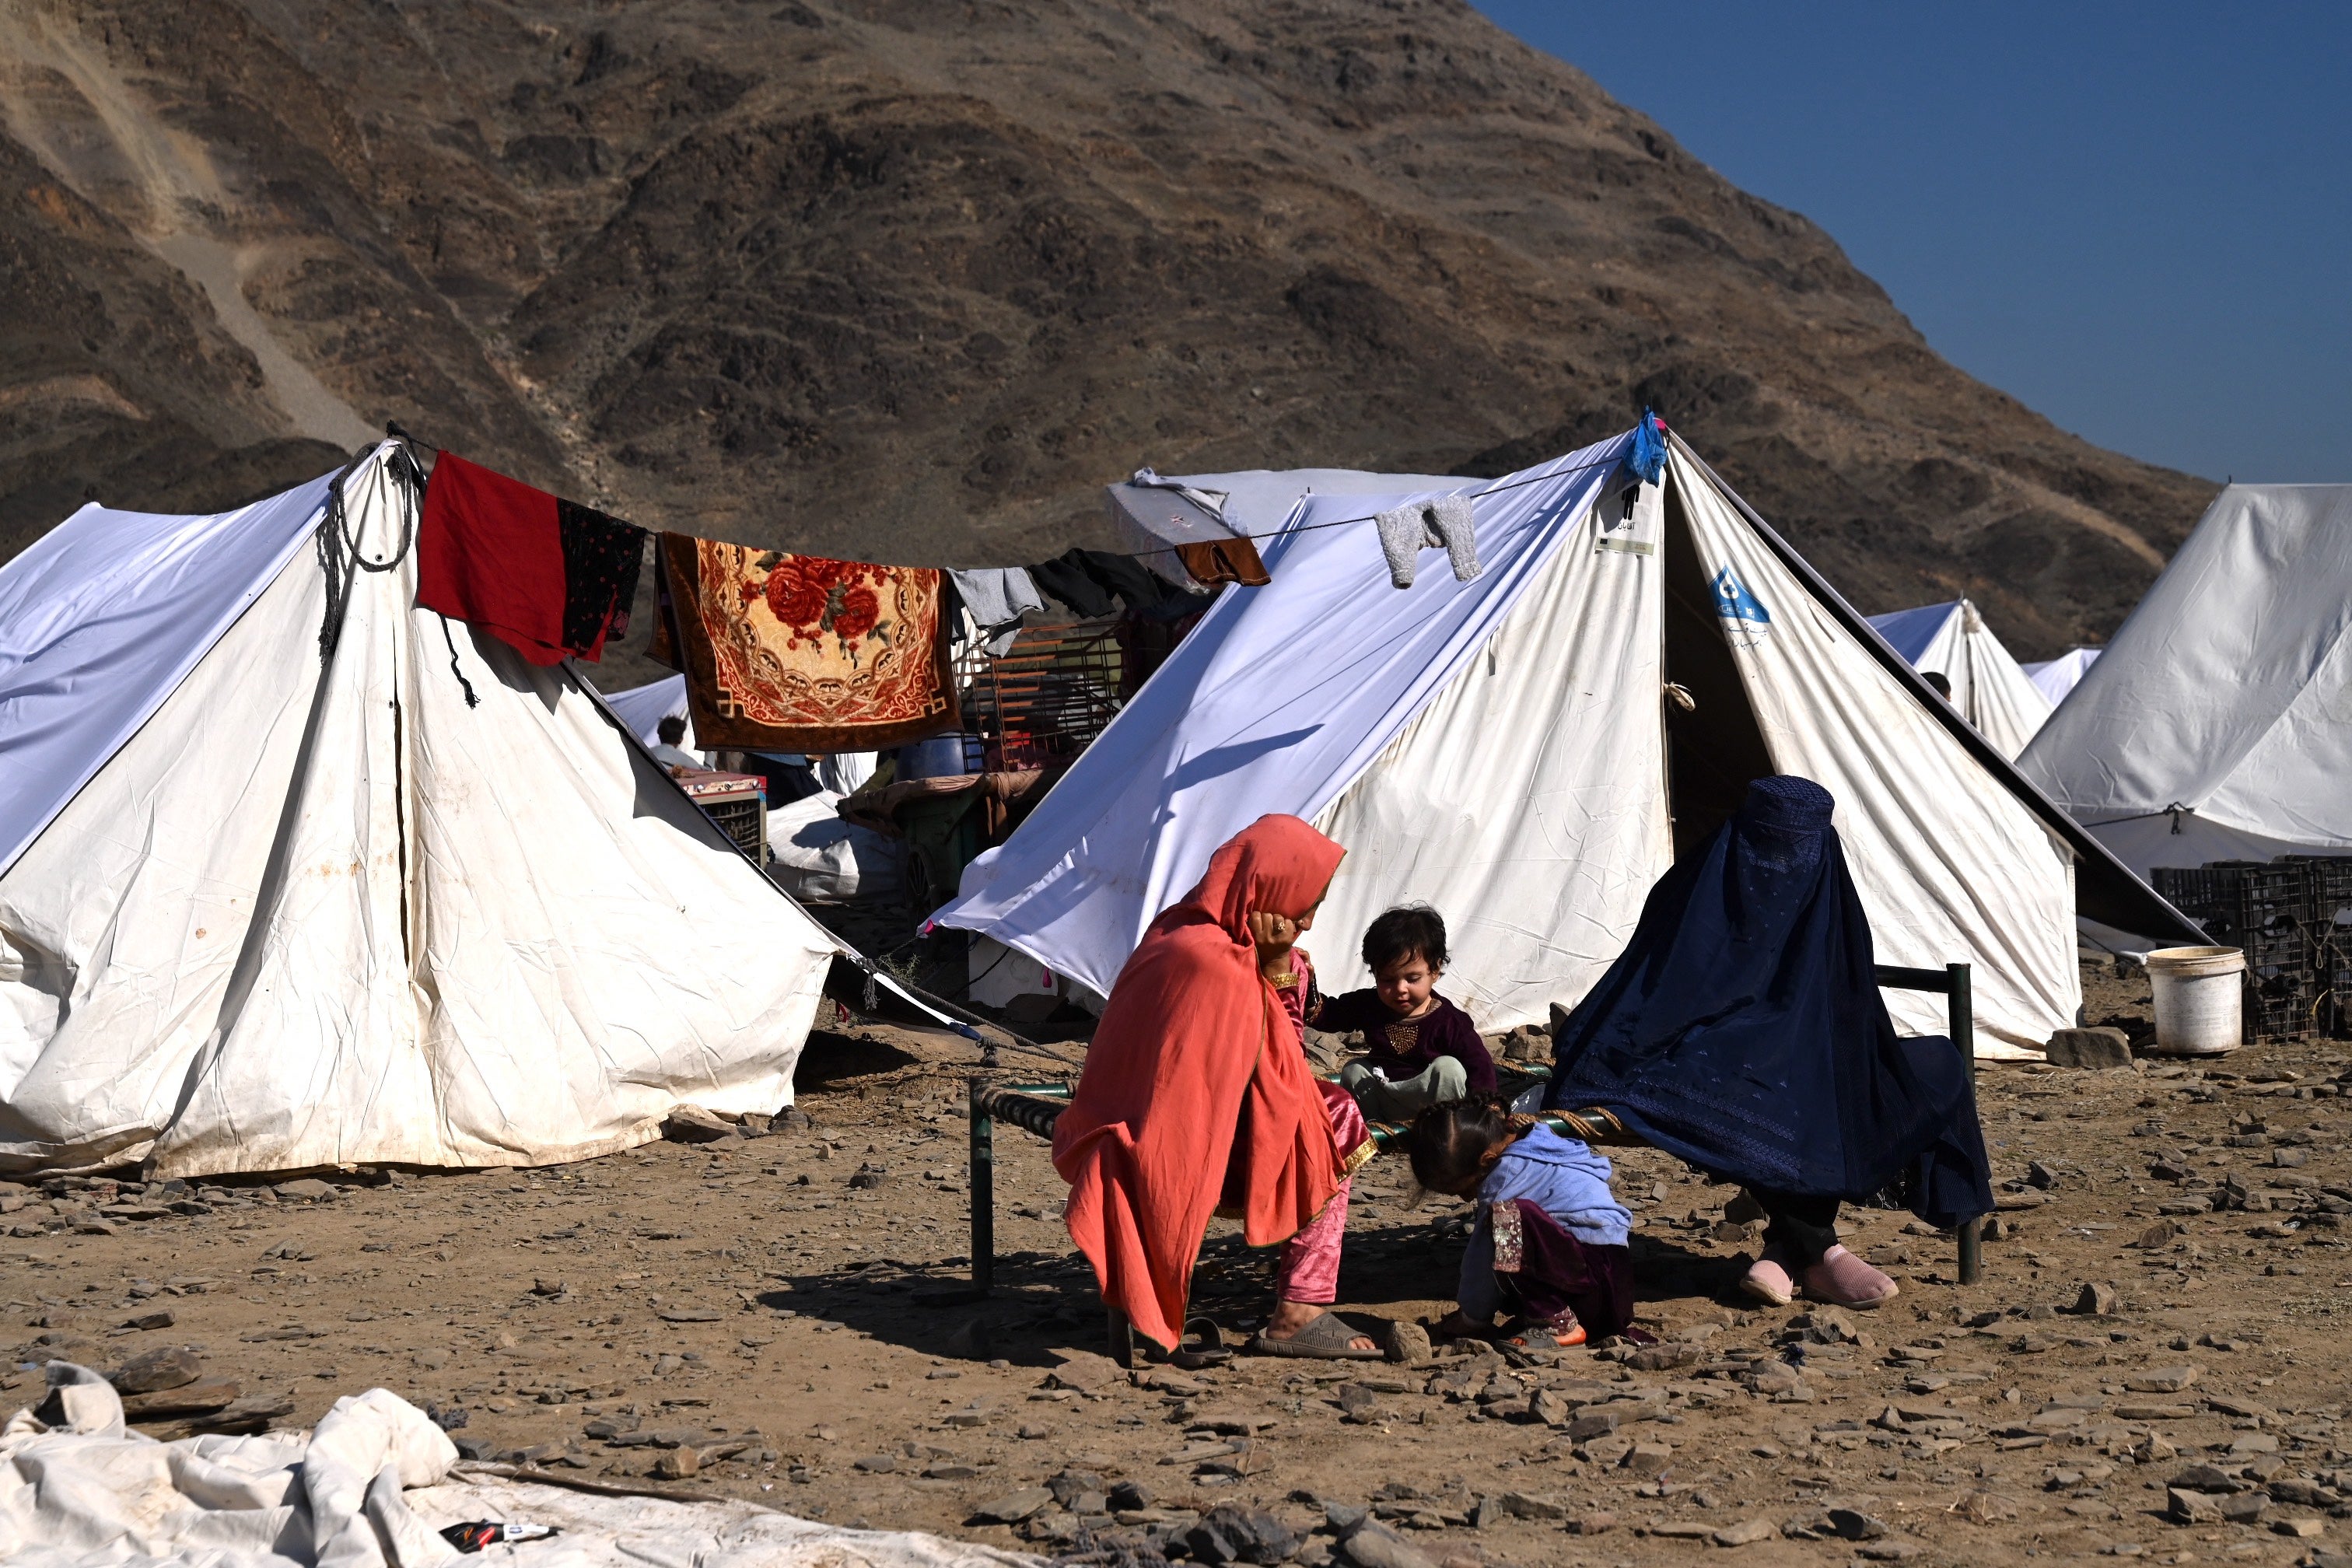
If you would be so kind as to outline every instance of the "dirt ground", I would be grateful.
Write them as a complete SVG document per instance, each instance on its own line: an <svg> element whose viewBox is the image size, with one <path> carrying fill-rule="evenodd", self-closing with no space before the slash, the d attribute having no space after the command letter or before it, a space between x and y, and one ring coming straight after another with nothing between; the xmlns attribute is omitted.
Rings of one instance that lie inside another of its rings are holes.
<svg viewBox="0 0 2352 1568"><path fill-rule="evenodd" d="M966 1045L948 1036L847 1026L812 1038L799 1110L768 1136L650 1147L565 1168L462 1174L348 1173L327 1184L0 1186L0 1330L9 1408L37 1396L37 1362L59 1355L110 1369L166 1346L194 1352L197 1383L146 1400L236 1404L209 1420L307 1426L338 1395L381 1384L440 1413L470 1454L585 1480L753 1499L830 1521L928 1530L1046 1552L1107 1542L1183 1551L1194 1514L1226 1501L1267 1510L1307 1535L1300 1561L1332 1555L1331 1524L1367 1508L1432 1563L1648 1563L1732 1544L1755 1563L1889 1561L1973 1564L2113 1553L2176 1562L2352 1563L2352 1443L2341 1332L2352 1304L2342 1215L2352 1213L2348 1048L2326 1041L2252 1047L2207 1067L2146 1061L2107 1072L1986 1066L1979 1094L2002 1205L1982 1284L1956 1286L1952 1242L1895 1213L1853 1213L1854 1245L1902 1279L1902 1297L1874 1314L1753 1310L1734 1289L1748 1239L1721 1226L1722 1189L1646 1151L1618 1152L1618 1192L1634 1207L1644 1315L1664 1343L1505 1359L1481 1348L1416 1366L1254 1360L1194 1373L1108 1368L1100 1307L1058 1224L1061 1186L1038 1140L998 1129L998 1291L977 1305L926 1302L966 1272ZM1449 1303L1463 1205L1404 1205L1402 1160L1378 1158L1357 1178L1341 1305L1360 1321L1436 1318ZM1199 1300L1237 1334L1265 1305L1269 1261L1219 1227L1202 1261ZM2097 973L2088 1015L2145 1015L2146 990Z"/></svg>

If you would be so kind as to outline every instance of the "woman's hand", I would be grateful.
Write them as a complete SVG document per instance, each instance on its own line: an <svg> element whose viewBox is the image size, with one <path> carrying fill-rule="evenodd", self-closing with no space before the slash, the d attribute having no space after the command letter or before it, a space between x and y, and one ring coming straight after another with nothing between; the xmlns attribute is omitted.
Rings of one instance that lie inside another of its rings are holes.
<svg viewBox="0 0 2352 1568"><path fill-rule="evenodd" d="M1266 910L1251 910L1245 919L1254 942L1262 953L1271 949L1286 954L1294 945L1303 928L1294 919Z"/></svg>
<svg viewBox="0 0 2352 1568"><path fill-rule="evenodd" d="M1248 928L1255 946L1258 967L1262 975L1271 981L1292 973L1292 952L1303 927L1297 921L1271 911L1252 910L1246 917Z"/></svg>

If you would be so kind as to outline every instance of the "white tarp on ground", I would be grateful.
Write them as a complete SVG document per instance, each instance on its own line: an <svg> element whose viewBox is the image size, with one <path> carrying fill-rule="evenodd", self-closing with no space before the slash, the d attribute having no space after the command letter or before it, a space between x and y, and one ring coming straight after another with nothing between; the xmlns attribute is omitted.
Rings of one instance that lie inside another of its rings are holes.
<svg viewBox="0 0 2352 1568"><path fill-rule="evenodd" d="M1623 947L1650 885L1670 862L1662 709L1663 511L1657 487L1629 487L1624 437L1491 484L1364 475L1217 475L1186 481L1251 499L1239 525L1262 532L1275 506L1298 524L1265 545L1272 584L1227 593L1007 844L976 859L940 921L1013 946L1053 971L1106 992L1150 917L1194 882L1216 846L1262 813L1283 810L1313 819L1349 848L1309 943L1333 991L1363 980L1354 944L1370 917L1394 902L1425 899L1448 916L1455 955L1444 988L1486 1029L1543 1020L1551 1003L1573 1003ZM1677 456L1665 482L1682 489L1708 575L1728 566L1780 603L1784 629L1739 665L1774 767L1819 778L1832 790L1885 963L1975 963L1979 1051L1995 1057L2037 1048L2079 1005L2068 851L2052 839L2015 773L1974 755L1842 605L1832 616L1702 472ZM1373 529L1346 522L1438 486L1473 491L1483 576L1458 584L1432 552L1410 591L1391 589ZM1890 993L1898 1021L1917 1033L1943 1031L1940 997Z"/></svg>
<svg viewBox="0 0 2352 1568"><path fill-rule="evenodd" d="M457 1467L455 1446L423 1413L383 1388L340 1399L313 1430L160 1442L125 1427L120 1397L96 1373L58 1362L48 1399L0 1427L0 1560L16 1568L447 1568L468 1563L554 1568L1012 1568L1038 1559L925 1534L838 1529L738 1501L609 1497L468 1473ZM488 1521L553 1524L557 1536L462 1557L437 1531L449 1525Z"/></svg>
<svg viewBox="0 0 2352 1568"><path fill-rule="evenodd" d="M681 1101L730 1113L782 1107L836 943L728 843L565 668L533 668L503 644L452 625L457 671L440 616L415 608L414 551L389 570L353 573L331 659L320 654L327 581L315 552L299 550L273 573L241 616L15 862L0 868L0 1169L152 1157L163 1175L387 1161L431 1165L537 1164L642 1142ZM349 531L369 562L392 561L414 534L415 492L391 473L383 448L349 479Z"/></svg>
<svg viewBox="0 0 2352 1568"><path fill-rule="evenodd" d="M2021 667L2029 679L2054 708L2064 700L2100 657L2103 648L2078 647L2053 660L2026 664Z"/></svg>
<svg viewBox="0 0 2352 1568"><path fill-rule="evenodd" d="M2352 486L2231 485L2217 497L2189 538L2021 761L2023 770L2136 871L2292 853L2352 853Z"/></svg>
<svg viewBox="0 0 2352 1568"><path fill-rule="evenodd" d="M1951 705L2012 762L2047 720L2054 704L1988 627L1973 603L1964 599L1870 617L1871 624L1916 670L1943 675L1951 687Z"/></svg>
<svg viewBox="0 0 2352 1568"><path fill-rule="evenodd" d="M897 897L904 891L907 843L839 816L838 806L846 796L823 789L816 794L768 810L768 831L772 876L793 897L806 902L840 903Z"/></svg>

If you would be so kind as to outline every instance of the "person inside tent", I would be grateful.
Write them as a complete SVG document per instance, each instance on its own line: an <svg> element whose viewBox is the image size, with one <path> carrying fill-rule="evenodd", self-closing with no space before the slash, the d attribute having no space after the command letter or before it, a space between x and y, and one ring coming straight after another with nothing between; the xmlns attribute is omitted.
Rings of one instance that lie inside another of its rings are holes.
<svg viewBox="0 0 2352 1568"><path fill-rule="evenodd" d="M1872 935L1834 829L1831 794L1810 779L1777 775L1754 781L1741 806L1699 851L1685 856L1654 886L1628 948L1559 1029L1545 1107L1607 1110L1640 1137L1717 1178L1743 1184L1769 1221L1764 1247L1742 1282L1748 1293L1780 1305L1798 1294L1848 1307L1874 1307L1897 1294L1895 1281L1837 1243L1838 1205L1893 1194L1926 1222L1947 1228L1992 1209L1988 1167L1967 1064L1948 1038L1896 1037L1876 982Z"/></svg>
<svg viewBox="0 0 2352 1568"><path fill-rule="evenodd" d="M1405 1122L1427 1107L1494 1093L1497 1083L1492 1058L1470 1016L1433 989L1447 963L1447 929L1439 912L1424 904L1391 908L1370 923L1360 954L1376 984L1320 1001L1312 997L1312 967L1299 952L1299 993L1307 999L1304 1022L1334 1033L1362 1032L1369 1054L1343 1068L1339 1082L1353 1094L1368 1118Z"/></svg>
<svg viewBox="0 0 2352 1568"><path fill-rule="evenodd" d="M1105 1300L1145 1337L1173 1352L1185 1337L1191 1274L1213 1212L1241 1218L1249 1246L1284 1245L1276 1271L1276 1307L1252 1347L1265 1353L1329 1359L1376 1358L1379 1349L1333 1314L1350 1173L1373 1150L1353 1099L1312 1077L1288 994L1298 994L1292 949L1311 922L1344 850L1295 816L1265 816L1217 850L1199 885L1154 921L1114 982L1069 1105L1055 1126L1052 1158L1072 1189L1064 1217L1073 1241L1091 1262Z"/></svg>
<svg viewBox="0 0 2352 1568"><path fill-rule="evenodd" d="M1922 679L1948 703L1952 698L1952 688L1948 677L1941 671L1929 670L1921 672Z"/></svg>
<svg viewBox="0 0 2352 1568"><path fill-rule="evenodd" d="M1627 1331L1633 1319L1629 1212L1613 1198L1611 1163L1582 1142L1539 1122L1512 1118L1499 1100L1486 1098L1429 1107L1413 1119L1408 1145L1414 1179L1423 1189L1477 1200L1472 1234L1460 1268L1455 1311L1432 1329L1441 1337L1486 1336L1498 1311L1510 1310L1516 1342L1524 1346L1542 1336L1562 1348Z"/></svg>
<svg viewBox="0 0 2352 1568"><path fill-rule="evenodd" d="M654 758L674 772L679 769L702 770L703 762L681 748L688 722L685 716L672 714L659 720L656 728L657 744L651 749Z"/></svg>

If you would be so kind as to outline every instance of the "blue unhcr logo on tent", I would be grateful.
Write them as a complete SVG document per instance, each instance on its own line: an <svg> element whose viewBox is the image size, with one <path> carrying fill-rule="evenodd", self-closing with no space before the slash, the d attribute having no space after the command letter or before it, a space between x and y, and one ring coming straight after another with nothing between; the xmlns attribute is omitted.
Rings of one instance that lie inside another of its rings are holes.
<svg viewBox="0 0 2352 1568"><path fill-rule="evenodd" d="M1771 618L1765 608L1727 564L1713 578L1712 588L1718 615L1726 623L1726 633L1735 647L1748 647L1757 646L1769 633Z"/></svg>

